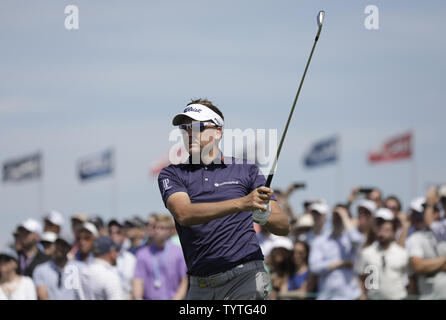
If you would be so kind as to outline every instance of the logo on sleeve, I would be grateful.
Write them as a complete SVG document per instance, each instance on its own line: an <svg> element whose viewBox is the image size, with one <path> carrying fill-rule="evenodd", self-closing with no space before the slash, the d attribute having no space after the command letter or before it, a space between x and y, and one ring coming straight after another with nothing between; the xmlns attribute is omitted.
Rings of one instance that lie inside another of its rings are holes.
<svg viewBox="0 0 446 320"><path fill-rule="evenodd" d="M169 179L163 179L162 182L164 191L166 191L172 188L171 184L170 186L169 183Z"/></svg>

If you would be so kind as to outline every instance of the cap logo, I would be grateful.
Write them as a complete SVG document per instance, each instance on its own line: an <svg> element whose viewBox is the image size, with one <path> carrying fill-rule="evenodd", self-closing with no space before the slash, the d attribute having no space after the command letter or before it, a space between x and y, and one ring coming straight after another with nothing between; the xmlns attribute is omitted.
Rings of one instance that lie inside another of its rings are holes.
<svg viewBox="0 0 446 320"><path fill-rule="evenodd" d="M192 107L188 107L184 109L183 113L190 112L197 112L199 113L203 110L196 108Z"/></svg>

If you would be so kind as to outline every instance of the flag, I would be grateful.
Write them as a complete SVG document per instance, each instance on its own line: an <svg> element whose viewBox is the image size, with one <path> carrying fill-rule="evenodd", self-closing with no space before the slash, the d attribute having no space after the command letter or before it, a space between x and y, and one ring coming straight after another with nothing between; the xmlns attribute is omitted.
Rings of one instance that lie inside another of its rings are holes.
<svg viewBox="0 0 446 320"><path fill-rule="evenodd" d="M369 152L368 156L369 162L373 163L382 162L386 162L404 159L411 158L412 152L412 134L413 133L409 132L396 137L394 137L388 140L377 150Z"/></svg>
<svg viewBox="0 0 446 320"><path fill-rule="evenodd" d="M92 155L83 158L78 161L78 176L81 181L87 180L98 177L103 176L109 175L113 173L113 163L114 153L112 149L109 149L102 152Z"/></svg>
<svg viewBox="0 0 446 320"><path fill-rule="evenodd" d="M177 144L171 147L170 150L161 156L151 165L150 170L150 175L153 177L157 177L163 168L167 167L171 164L175 164L184 163L188 157L188 153L183 144Z"/></svg>
<svg viewBox="0 0 446 320"><path fill-rule="evenodd" d="M157 177L163 168L164 168L170 165L171 163L169 159L169 155L170 154L166 153L155 161L152 165L150 169L150 175L153 177Z"/></svg>
<svg viewBox="0 0 446 320"><path fill-rule="evenodd" d="M310 150L307 154L304 159L304 163L306 167L313 167L337 161L338 157L338 136L334 136L329 138L319 141L313 144Z"/></svg>
<svg viewBox="0 0 446 320"><path fill-rule="evenodd" d="M42 174L42 157L40 153L36 153L34 154L17 159L9 160L3 164L3 182L14 181L20 181L40 178Z"/></svg>

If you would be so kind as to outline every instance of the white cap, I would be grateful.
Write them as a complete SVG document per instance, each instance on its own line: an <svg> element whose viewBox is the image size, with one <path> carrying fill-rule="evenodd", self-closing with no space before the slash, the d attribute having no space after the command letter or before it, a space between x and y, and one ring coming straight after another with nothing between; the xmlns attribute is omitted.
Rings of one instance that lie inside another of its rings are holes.
<svg viewBox="0 0 446 320"><path fill-rule="evenodd" d="M387 221L391 221L394 220L395 216L394 215L389 209L385 208L381 208L377 210L375 214L375 218L380 218Z"/></svg>
<svg viewBox="0 0 446 320"><path fill-rule="evenodd" d="M360 207L362 207L366 209L373 215L375 214L376 208L377 210L376 204L374 201L366 199L362 199L358 201L357 205L358 209Z"/></svg>
<svg viewBox="0 0 446 320"><path fill-rule="evenodd" d="M64 219L61 213L57 211L53 210L48 213L48 215L44 218L53 224L58 226L61 227L62 227L64 223Z"/></svg>
<svg viewBox="0 0 446 320"><path fill-rule="evenodd" d="M40 241L44 241L52 243L54 243L58 237L56 233L52 232L44 232L40 238Z"/></svg>
<svg viewBox="0 0 446 320"><path fill-rule="evenodd" d="M185 117L188 117L198 121L204 121L208 120L214 122L218 126L223 126L224 122L222 118L215 112L206 106L199 104L191 104L186 107L183 112L178 114L173 118L172 123L175 126L179 125L183 123Z"/></svg>
<svg viewBox="0 0 446 320"><path fill-rule="evenodd" d="M90 232L95 236L93 237L98 237L99 234L97 229L95 225L93 223L89 222L84 222L81 229L84 229Z"/></svg>
<svg viewBox="0 0 446 320"><path fill-rule="evenodd" d="M318 202L310 205L309 210L312 211L316 211L321 214L327 215L329 212L329 207L326 203L322 203Z"/></svg>
<svg viewBox="0 0 446 320"><path fill-rule="evenodd" d="M440 187L439 190L438 195L439 193L439 197L446 197L446 185L444 185Z"/></svg>
<svg viewBox="0 0 446 320"><path fill-rule="evenodd" d="M303 228L307 227L310 228L314 226L314 220L312 215L307 213L305 214L304 214L300 217L298 219L296 226L298 228Z"/></svg>
<svg viewBox="0 0 446 320"><path fill-rule="evenodd" d="M40 235L41 234L43 230L42 225L36 220L31 218L26 220L18 227L22 227L27 230L27 231L36 233Z"/></svg>
<svg viewBox="0 0 446 320"><path fill-rule="evenodd" d="M276 236L278 237L275 237L272 244L271 249L282 247L286 249L291 250L293 249L293 244L291 240L289 238L281 236Z"/></svg>
<svg viewBox="0 0 446 320"><path fill-rule="evenodd" d="M414 199L413 199L410 204L410 209L420 213L424 212L424 208L423 205L424 205L426 201L424 197L418 197Z"/></svg>

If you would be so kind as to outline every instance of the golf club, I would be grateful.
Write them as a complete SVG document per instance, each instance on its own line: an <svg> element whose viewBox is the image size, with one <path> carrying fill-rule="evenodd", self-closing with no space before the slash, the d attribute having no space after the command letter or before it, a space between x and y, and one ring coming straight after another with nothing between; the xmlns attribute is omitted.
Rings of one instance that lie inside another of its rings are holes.
<svg viewBox="0 0 446 320"><path fill-rule="evenodd" d="M297 101L307 72L315 47L320 35L324 18L325 16L325 11L320 11L317 16L317 20L318 30L317 34L315 38L313 46L302 77L296 96L293 103L292 108L287 121L284 131L282 135L274 161L265 184L266 187L270 187L272 179L273 179L274 173L277 163L281 150L288 128L293 114L295 107Z"/></svg>

